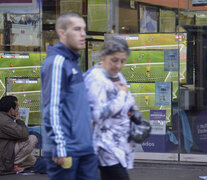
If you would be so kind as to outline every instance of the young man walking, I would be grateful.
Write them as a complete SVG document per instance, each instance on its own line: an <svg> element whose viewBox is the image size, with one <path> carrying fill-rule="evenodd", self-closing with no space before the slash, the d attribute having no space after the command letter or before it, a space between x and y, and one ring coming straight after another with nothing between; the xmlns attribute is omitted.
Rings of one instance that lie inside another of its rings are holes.
<svg viewBox="0 0 207 180"><path fill-rule="evenodd" d="M89 105L80 67L78 65L78 60L79 56L78 51L84 48L86 35L85 29L86 25L84 19L79 15L72 12L68 12L61 15L56 22L56 29L60 42L53 46L48 48L47 57L42 66L41 72L42 102L43 130L43 153L47 161L49 180L55 180L59 179L64 180L68 179L75 180L98 180L97 161L93 148L92 140L91 117Z"/></svg>

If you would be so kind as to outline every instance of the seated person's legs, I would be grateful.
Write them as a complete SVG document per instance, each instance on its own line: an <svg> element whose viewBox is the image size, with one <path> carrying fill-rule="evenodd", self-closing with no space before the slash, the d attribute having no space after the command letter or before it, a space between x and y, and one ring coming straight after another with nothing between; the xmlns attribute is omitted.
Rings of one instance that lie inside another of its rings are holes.
<svg viewBox="0 0 207 180"><path fill-rule="evenodd" d="M36 136L30 134L28 140L19 142L18 141L15 145L15 159L14 164L25 168L32 167L33 167L36 161L36 158L33 156L31 154L37 143L37 139Z"/></svg>

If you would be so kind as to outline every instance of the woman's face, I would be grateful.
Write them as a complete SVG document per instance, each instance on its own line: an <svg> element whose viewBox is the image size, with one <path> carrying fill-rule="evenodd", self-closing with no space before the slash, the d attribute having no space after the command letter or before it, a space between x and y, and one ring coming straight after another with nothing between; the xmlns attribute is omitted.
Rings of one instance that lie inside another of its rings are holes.
<svg viewBox="0 0 207 180"><path fill-rule="evenodd" d="M126 62L127 57L127 53L125 52L116 52L110 55L105 55L103 54L102 56L101 65L109 74L109 75L113 76L117 75L117 73L121 71L123 67Z"/></svg>

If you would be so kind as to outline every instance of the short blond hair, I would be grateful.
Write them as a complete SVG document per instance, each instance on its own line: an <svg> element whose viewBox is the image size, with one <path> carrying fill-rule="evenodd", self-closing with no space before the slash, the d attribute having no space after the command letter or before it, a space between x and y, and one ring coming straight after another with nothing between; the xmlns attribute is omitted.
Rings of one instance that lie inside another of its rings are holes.
<svg viewBox="0 0 207 180"><path fill-rule="evenodd" d="M61 29L66 30L68 25L72 22L70 20L72 17L83 18L80 14L73 12L66 12L62 14L61 14L56 21L56 26L55 24L56 33L58 29Z"/></svg>

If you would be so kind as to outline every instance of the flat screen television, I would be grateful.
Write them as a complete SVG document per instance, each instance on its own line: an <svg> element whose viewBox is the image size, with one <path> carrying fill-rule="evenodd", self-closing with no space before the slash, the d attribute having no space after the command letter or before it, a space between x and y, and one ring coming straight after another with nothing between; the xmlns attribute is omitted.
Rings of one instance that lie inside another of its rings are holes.
<svg viewBox="0 0 207 180"><path fill-rule="evenodd" d="M40 78L38 77L9 77L5 79L6 95L11 95L16 96L18 100L19 108L21 108L22 112L27 112L29 119L27 120L27 124L30 125L40 125L41 123L41 113L40 108L41 104L40 93Z"/></svg>
<svg viewBox="0 0 207 180"><path fill-rule="evenodd" d="M172 83L170 82L149 82L151 83L145 82L130 82L129 84L128 82L129 89L135 99L137 105L139 109L142 113L144 119L149 120L154 120L152 117L152 113L159 110L162 115L164 110L165 114L165 117L161 116L159 120L165 120L167 124L168 123L171 123L172 96Z"/></svg>

